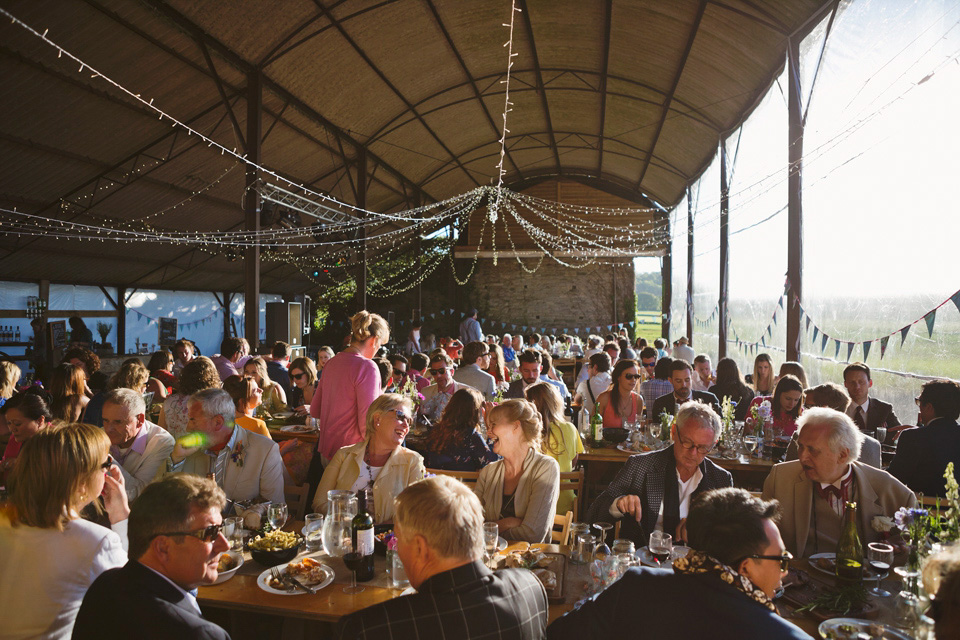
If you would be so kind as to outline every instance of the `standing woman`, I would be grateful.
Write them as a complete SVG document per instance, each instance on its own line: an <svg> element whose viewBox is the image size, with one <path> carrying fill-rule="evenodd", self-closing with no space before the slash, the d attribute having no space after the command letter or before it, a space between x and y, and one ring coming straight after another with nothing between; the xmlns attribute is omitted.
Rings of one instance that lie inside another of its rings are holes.
<svg viewBox="0 0 960 640"><path fill-rule="evenodd" d="M485 521L497 522L501 536L508 540L538 543L549 541L559 490L559 467L556 460L540 452L541 442L541 418L534 405L527 400L511 399L500 404L489 413L488 436L493 444L493 451L504 458L481 469L475 489L483 507Z"/></svg>
<svg viewBox="0 0 960 640"><path fill-rule="evenodd" d="M42 429L25 443L14 468L15 481L11 487L9 502L0 509L0 601L8 614L3 616L2 633L7 638L69 639L84 593L102 572L126 564L126 521L129 511L122 475L109 456L110 442L103 429L87 424L78 423L53 426ZM99 510L98 498L102 493L109 521L116 531L80 518L80 512L89 505Z"/></svg>
<svg viewBox="0 0 960 640"><path fill-rule="evenodd" d="M262 400L263 407L271 414L286 409L286 395L281 385L270 379L265 361L262 357L258 356L248 361L243 368L244 375L253 378L263 391Z"/></svg>
<svg viewBox="0 0 960 640"><path fill-rule="evenodd" d="M315 392L317 388L318 374L315 364L309 357L298 357L291 362L289 369L290 378L292 382L291 391L290 406L299 415L308 415Z"/></svg>
<svg viewBox="0 0 960 640"><path fill-rule="evenodd" d="M380 316L363 310L350 318L351 323L350 346L331 358L324 368L325 373L310 403L310 415L319 420L320 426L317 451L312 460L308 478L311 488L316 487L322 474L322 469L340 448L363 441L366 428L366 415L371 404L383 391L378 367L372 360L377 351L390 340L389 324Z"/></svg>
<svg viewBox="0 0 960 640"><path fill-rule="evenodd" d="M51 411L54 419L66 422L77 422L90 399L85 394L85 376L81 367L73 364L62 363L54 369L51 379L51 392L52 398Z"/></svg>
<svg viewBox="0 0 960 640"><path fill-rule="evenodd" d="M543 429L542 440L544 453L557 461L561 473L573 471L579 454L585 451L580 435L574 425L564 419L563 408L563 401L556 389L548 383L538 382L527 388L525 392L526 398L534 404L540 414ZM559 494L556 509L557 514L563 515L572 510L576 497L574 490L564 490Z"/></svg>
<svg viewBox="0 0 960 640"><path fill-rule="evenodd" d="M215 365L211 359L204 356L200 356L190 361L183 369L180 376L178 390L165 399L157 423L177 439L188 432L188 401L191 395L199 391L211 388L217 388L221 387L221 381Z"/></svg>
<svg viewBox="0 0 960 640"><path fill-rule="evenodd" d="M604 428L623 427L624 420L632 422L638 421L644 410L643 397L635 390L639 382L641 375L635 359L618 360L612 375L611 388L597 396L596 410L601 414Z"/></svg>
<svg viewBox="0 0 960 640"><path fill-rule="evenodd" d="M772 361L769 355L765 353L761 353L756 356L753 370L752 381L754 391L756 396L768 396L772 395L774 388L774 377Z"/></svg>

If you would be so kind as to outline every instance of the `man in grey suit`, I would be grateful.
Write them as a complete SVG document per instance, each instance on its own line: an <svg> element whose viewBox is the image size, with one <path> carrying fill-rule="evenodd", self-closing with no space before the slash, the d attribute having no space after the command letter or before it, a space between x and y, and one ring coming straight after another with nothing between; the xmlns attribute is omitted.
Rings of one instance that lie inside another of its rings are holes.
<svg viewBox="0 0 960 640"><path fill-rule="evenodd" d="M492 401L496 392L496 382L494 377L486 371L490 361L490 354L488 345L482 342L475 341L467 344L464 349L461 365L454 373L454 380L475 388L484 394L485 400Z"/></svg>
<svg viewBox="0 0 960 640"><path fill-rule="evenodd" d="M119 388L108 392L105 396L101 415L103 429L111 441L111 455L119 467L124 478L128 500L132 502L148 484L162 474L165 461L174 449L175 439L164 429L145 419L145 403L141 394L131 389Z"/></svg>
<svg viewBox="0 0 960 640"><path fill-rule="evenodd" d="M250 432L235 424L235 403L227 391L215 388L200 391L192 395L188 403L188 430L198 435L197 442L177 443L167 463L167 473L183 472L203 476L212 475L230 501L246 501L260 498L272 502L284 502L283 463L277 443L263 436Z"/></svg>

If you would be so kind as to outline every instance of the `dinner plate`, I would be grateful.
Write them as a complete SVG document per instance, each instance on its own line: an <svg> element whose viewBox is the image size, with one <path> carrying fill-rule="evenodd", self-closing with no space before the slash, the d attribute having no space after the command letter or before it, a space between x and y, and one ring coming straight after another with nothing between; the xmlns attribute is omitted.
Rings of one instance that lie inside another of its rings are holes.
<svg viewBox="0 0 960 640"><path fill-rule="evenodd" d="M272 412L272 416L276 418L287 418L295 414L295 412L291 410L280 410L282 411Z"/></svg>
<svg viewBox="0 0 960 640"><path fill-rule="evenodd" d="M822 638L828 640L857 639L861 633L874 640L911 640L912 636L908 635L893 627L868 620L852 618L832 618L821 623L818 630Z"/></svg>
<svg viewBox="0 0 960 640"><path fill-rule="evenodd" d="M655 568L663 568L664 566L656 561L650 553L648 547L644 546L636 551L636 555L640 560L643 565ZM672 552L670 564L672 568L672 561L686 556L690 548L682 545L675 545Z"/></svg>
<svg viewBox="0 0 960 640"><path fill-rule="evenodd" d="M261 573L257 579L258 586L263 590L269 593L280 595L304 595L308 593L294 586L293 585L292 590L280 590L272 587L267 583L271 576L272 569L268 568ZM306 584L305 586L318 590L327 586L333 582L334 578L334 570L325 564L322 567L325 577L320 583L314 584ZM284 566L278 567L281 573L285 574L288 566Z"/></svg>
<svg viewBox="0 0 960 640"><path fill-rule="evenodd" d="M832 576L836 576L835 565L836 554L833 552L825 552L811 555L808 560L810 567L824 574ZM863 564L864 579L876 579L876 574L872 569L865 558ZM830 559L834 561L833 568L829 569L822 567L818 564L817 560L822 558Z"/></svg>
<svg viewBox="0 0 960 640"><path fill-rule="evenodd" d="M316 428L303 425L286 425L288 426L281 427L280 431L288 433L310 433L316 431Z"/></svg>
<svg viewBox="0 0 960 640"><path fill-rule="evenodd" d="M616 445L616 449L622 452L635 454L641 452L632 448L629 444L625 443L620 443Z"/></svg>

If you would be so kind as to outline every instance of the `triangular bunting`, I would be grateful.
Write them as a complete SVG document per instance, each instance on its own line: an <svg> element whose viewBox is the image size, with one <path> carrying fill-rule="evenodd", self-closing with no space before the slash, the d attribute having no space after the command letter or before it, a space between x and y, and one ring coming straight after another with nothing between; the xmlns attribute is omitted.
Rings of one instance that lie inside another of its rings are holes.
<svg viewBox="0 0 960 640"><path fill-rule="evenodd" d="M814 345L817 341L817 338L819 333L819 329L815 324L811 341Z"/></svg>
<svg viewBox="0 0 960 640"><path fill-rule="evenodd" d="M778 306L779 308L783 308L784 304L783 300L784 300L783 296L781 296L778 301Z"/></svg>
<svg viewBox="0 0 960 640"><path fill-rule="evenodd" d="M772 329L771 325L768 325L766 330L768 335L772 338Z"/></svg>
<svg viewBox="0 0 960 640"><path fill-rule="evenodd" d="M810 327L811 321L811 319L808 315L806 318L806 329L808 332Z"/></svg>
<svg viewBox="0 0 960 640"><path fill-rule="evenodd" d="M863 350L863 356L864 362L866 362L872 343L871 341L867 341L862 344Z"/></svg>
<svg viewBox="0 0 960 640"><path fill-rule="evenodd" d="M960 290L953 295L950 299L955 305L957 308L959 312L960 310Z"/></svg>
<svg viewBox="0 0 960 640"><path fill-rule="evenodd" d="M936 314L936 308L927 314L924 318L928 331L928 337L932 337L932 335Z"/></svg>
<svg viewBox="0 0 960 640"><path fill-rule="evenodd" d="M775 311L772 317L772 321L775 326L777 323L777 315Z"/></svg>
<svg viewBox="0 0 960 640"><path fill-rule="evenodd" d="M880 339L881 351L881 361L885 354L889 340L889 336L885 336Z"/></svg>
<svg viewBox="0 0 960 640"><path fill-rule="evenodd" d="M829 339L829 337L826 333L822 333L821 342L821 352L823 352L827 343Z"/></svg>
<svg viewBox="0 0 960 640"><path fill-rule="evenodd" d="M838 339L834 339L835 345L835 358L836 360L839 356L840 347L841 343Z"/></svg>
<svg viewBox="0 0 960 640"><path fill-rule="evenodd" d="M901 347L902 347L904 343L908 333L911 327L911 325L907 325L900 330L901 336Z"/></svg>
<svg viewBox="0 0 960 640"><path fill-rule="evenodd" d="M848 342L850 343L847 343L847 362L849 362L854 348L856 344L856 343L852 342Z"/></svg>

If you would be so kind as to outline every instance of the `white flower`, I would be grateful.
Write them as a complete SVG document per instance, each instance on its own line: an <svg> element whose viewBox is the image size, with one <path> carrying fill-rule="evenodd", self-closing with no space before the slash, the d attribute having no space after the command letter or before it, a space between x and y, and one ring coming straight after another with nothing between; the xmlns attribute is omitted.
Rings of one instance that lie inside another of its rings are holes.
<svg viewBox="0 0 960 640"><path fill-rule="evenodd" d="M873 516L871 523L871 528L876 532L881 533L890 532L895 526L893 518L886 516Z"/></svg>

